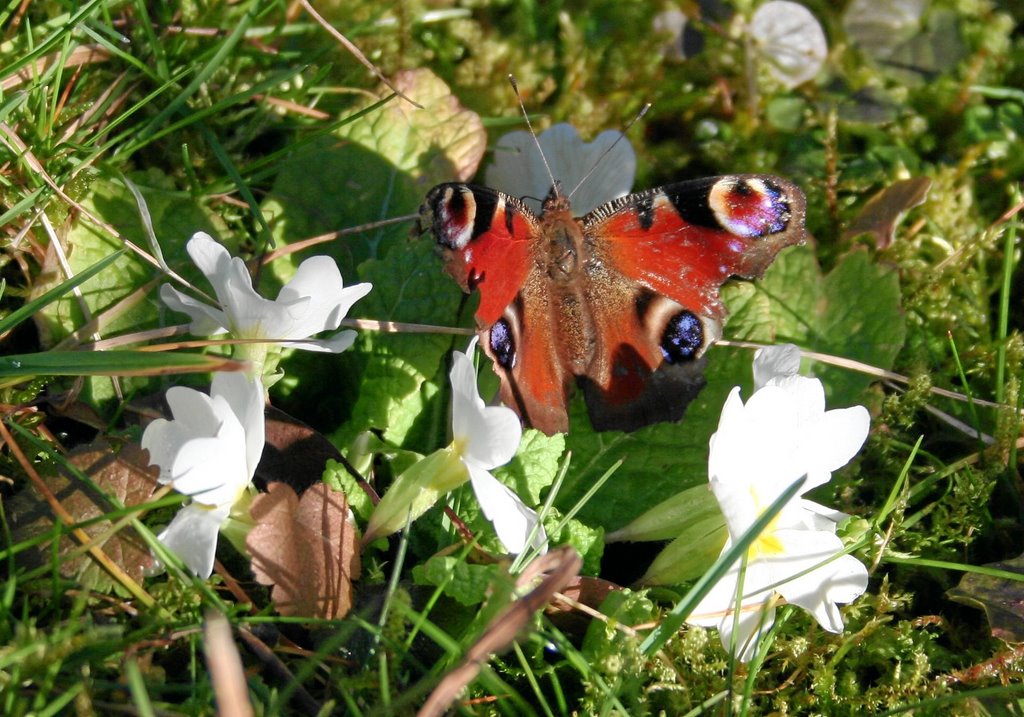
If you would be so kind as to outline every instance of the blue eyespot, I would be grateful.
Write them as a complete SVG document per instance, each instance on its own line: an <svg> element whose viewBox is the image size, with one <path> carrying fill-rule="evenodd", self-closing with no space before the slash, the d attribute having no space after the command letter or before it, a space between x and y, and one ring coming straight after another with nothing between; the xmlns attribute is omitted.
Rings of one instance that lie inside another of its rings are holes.
<svg viewBox="0 0 1024 717"><path fill-rule="evenodd" d="M660 347L667 362L673 364L693 359L704 345L704 331L703 326L699 318L689 311L683 310L672 317L668 323L662 336Z"/></svg>
<svg viewBox="0 0 1024 717"><path fill-rule="evenodd" d="M491 353L500 366L506 369L511 369L515 362L516 355L514 342L509 323L502 317L491 326L488 340Z"/></svg>

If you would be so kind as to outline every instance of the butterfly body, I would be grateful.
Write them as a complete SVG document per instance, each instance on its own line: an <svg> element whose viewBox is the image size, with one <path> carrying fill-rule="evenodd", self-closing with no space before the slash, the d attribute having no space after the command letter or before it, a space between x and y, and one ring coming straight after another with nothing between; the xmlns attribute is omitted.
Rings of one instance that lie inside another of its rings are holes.
<svg viewBox="0 0 1024 717"><path fill-rule="evenodd" d="M549 433L568 430L567 404L575 387L582 387L594 427L630 430L658 420L677 420L703 384L701 355L720 334L724 310L717 292L728 276L759 277L783 247L803 241L804 196L786 180L760 175L738 175L679 183L613 200L578 218L573 216L570 203L555 183L538 216L520 200L489 188L463 184L442 184L430 191L421 210L421 227L435 235L447 269L465 291L481 293L476 318L482 345L502 380L501 400L516 409L527 424Z"/></svg>

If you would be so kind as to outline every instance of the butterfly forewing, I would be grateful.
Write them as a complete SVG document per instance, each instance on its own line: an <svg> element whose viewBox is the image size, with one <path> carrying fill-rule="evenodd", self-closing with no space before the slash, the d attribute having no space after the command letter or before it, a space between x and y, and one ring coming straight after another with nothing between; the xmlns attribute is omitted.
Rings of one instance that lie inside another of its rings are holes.
<svg viewBox="0 0 1024 717"><path fill-rule="evenodd" d="M479 289L481 300L476 315L481 323L489 325L497 320L521 290L530 267L531 238L539 233L539 219L519 200L489 188L455 183L438 185L428 195L421 211L421 225L434 234L442 253L447 270L467 293Z"/></svg>
<svg viewBox="0 0 1024 717"><path fill-rule="evenodd" d="M598 208L580 220L585 233L592 238L602 260L653 291L669 298L699 314L720 318L724 311L719 299L719 287L732 275L750 278L760 277L783 247L804 241L804 194L789 181L763 175L737 175L684 182L620 198Z"/></svg>

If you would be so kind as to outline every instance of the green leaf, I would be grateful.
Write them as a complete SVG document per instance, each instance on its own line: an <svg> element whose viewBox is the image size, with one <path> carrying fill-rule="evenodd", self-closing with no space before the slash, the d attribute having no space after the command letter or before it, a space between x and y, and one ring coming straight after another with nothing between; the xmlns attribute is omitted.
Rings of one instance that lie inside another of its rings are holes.
<svg viewBox="0 0 1024 717"><path fill-rule="evenodd" d="M162 272L131 252L124 252L112 265L81 286L82 298L93 317L103 315L102 334L108 336L157 327L165 316L165 323L180 323L188 319L184 316L170 314L159 301L156 289L163 280ZM188 195L176 190L172 182L159 170L151 169L144 173L133 174L131 178L145 198L156 235L169 262L176 266L175 257L185 257L184 246L193 233L200 230L214 232L214 220ZM96 178L79 201L88 211L116 228L123 238L141 248L149 245L134 197L122 183ZM80 217L72 223L66 237L66 251L68 262L75 275L108 256L123 249L122 242ZM35 317L43 347L53 346L83 325L85 321L76 298L68 295L37 313ZM116 396L110 380L97 378L85 381L81 397L87 402L101 402ZM143 286L148 289L140 300L129 306L112 310L118 303ZM53 283L41 281L33 288L37 296L53 287ZM182 262L183 274L189 278L198 278L198 271ZM51 253L47 260L50 267L55 266L56 258ZM60 274L52 272L55 281Z"/></svg>
<svg viewBox="0 0 1024 717"><path fill-rule="evenodd" d="M647 511L613 534L608 535L608 542L621 541L654 541L671 539L677 537L682 529L699 521L716 517L721 523L722 515L717 500L705 483L682 491L668 498Z"/></svg>
<svg viewBox="0 0 1024 717"><path fill-rule="evenodd" d="M26 303L0 320L0 334L6 334L23 321L34 316L37 312L42 311L45 307L69 293L75 288L104 270L121 256L123 250L113 253L101 259L91 266L34 299Z"/></svg>
<svg viewBox="0 0 1024 717"><path fill-rule="evenodd" d="M542 494L554 481L565 446L565 435L547 436L539 431L529 429L524 432L520 445L514 458L508 465L495 471L495 475L513 490L526 504L535 506L541 503Z"/></svg>
<svg viewBox="0 0 1024 717"><path fill-rule="evenodd" d="M416 212L430 186L444 181L467 180L474 174L486 147L487 137L478 115L462 107L443 81L426 69L398 72L394 85L424 106L422 110L396 98L382 107L371 109L380 102L368 99L352 108L353 115L370 109L367 115L340 127L334 137L322 137L289 158L281 167L269 197L261 207L278 243L283 244ZM393 248L400 247L409 233L409 224L398 224L371 230L323 245L319 250L336 258L345 277L351 276L357 266L368 259L382 258ZM288 280L302 257L294 255L291 261L275 261L267 278L282 284ZM318 177L337 178L337 181L309 181Z"/></svg>
<svg viewBox="0 0 1024 717"><path fill-rule="evenodd" d="M418 109L403 101L394 101L366 121L349 124L342 128L338 135L357 142L384 157L399 169L417 177L425 188L444 181L466 181L474 175L486 149L487 136L479 116L461 105L445 82L426 68L399 72L395 78L395 87L422 105L424 109Z"/></svg>
<svg viewBox="0 0 1024 717"><path fill-rule="evenodd" d="M331 137L320 137L292 154L281 164L268 197L261 205L261 212L270 226L276 245L281 246L329 233L414 213L421 202L426 191L417 186L410 174L400 169L377 152L360 144ZM370 258L380 258L392 247L400 245L409 234L409 225L400 223L345 236L317 246L310 252L298 252L272 262L261 279L261 293L272 295L290 279L299 263L313 253L330 255L338 264L346 283L352 283L358 265ZM363 119L352 124L361 124L369 120Z"/></svg>
<svg viewBox="0 0 1024 717"><path fill-rule="evenodd" d="M382 431L385 440L395 445L428 451L445 441L448 430L448 402L441 397L447 396L449 353L454 349L464 350L469 341L468 337L437 334L383 333L363 331L354 347L365 363L345 379L360 387L351 411L351 417L336 438L337 444L346 444L361 431L374 429ZM369 260L360 269L360 279L374 283L374 289L356 306L362 314L382 320L453 325L464 296L457 285L446 277L429 241L421 240L396 247L382 260Z"/></svg>
<svg viewBox="0 0 1024 717"><path fill-rule="evenodd" d="M586 575L599 575L604 548L604 530L599 527L592 527L575 518L568 521L559 532L554 532L554 527L561 521L561 517L556 509L552 509L551 513L545 517L545 527L547 531L550 544L555 545L572 545L583 559L581 574Z"/></svg>
<svg viewBox="0 0 1024 717"><path fill-rule="evenodd" d="M184 246L195 231L215 232L212 220L191 197L175 189L172 183L158 170L152 169L145 173L132 175L131 179L137 185L146 201L157 238L169 262L173 265L175 257L185 257ZM148 282L160 282L163 273L133 253L125 252L110 266L83 287L83 298L92 315L96 316ZM96 178L80 202L89 211L116 228L123 238L140 247L147 247L149 243L140 218L138 206L129 190L119 182ZM67 258L73 273L77 274L124 247L121 242L87 221L80 219L73 223L67 237ZM67 296L42 311L37 318L44 346L52 346L83 324L84 320L75 297ZM152 291L144 300L104 321L103 333L107 336L157 326L159 316L167 312L159 302L156 291ZM37 294L50 288L52 284L41 282L34 288ZM199 277L198 271L184 271L186 278ZM170 317L171 322L188 319L184 316Z"/></svg>
<svg viewBox="0 0 1024 717"><path fill-rule="evenodd" d="M684 528L676 533L677 537L668 544L655 558L639 582L645 585L667 585L680 584L697 578L710 566L719 555L728 536L728 530L723 517L720 512L716 515L706 515L695 519Z"/></svg>
<svg viewBox="0 0 1024 717"><path fill-rule="evenodd" d="M813 350L856 360L881 369L890 369L906 338L905 316L901 307L901 295L897 272L872 262L866 251L856 251L846 256L823 281L823 305L819 306L817 339L800 345ZM862 399L864 390L876 379L865 374L822 364L811 364L811 373L822 380L830 407L848 406Z"/></svg>
<svg viewBox="0 0 1024 717"><path fill-rule="evenodd" d="M425 563L413 567L412 573L415 584L441 587L444 594L465 606L481 605L493 590L496 582L502 580L511 584L506 572L500 564L480 565L467 563L464 558L437 556L428 559Z"/></svg>
<svg viewBox="0 0 1024 717"><path fill-rule="evenodd" d="M368 543L396 532L422 515L443 495L469 480L469 474L454 446L449 446L428 455L422 460L416 463L397 477L374 510L365 531L364 542Z"/></svg>

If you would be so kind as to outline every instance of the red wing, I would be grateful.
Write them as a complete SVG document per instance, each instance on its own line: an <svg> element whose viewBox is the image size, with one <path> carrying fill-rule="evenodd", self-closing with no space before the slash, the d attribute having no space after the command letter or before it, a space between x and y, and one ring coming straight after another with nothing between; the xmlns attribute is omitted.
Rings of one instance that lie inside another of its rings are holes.
<svg viewBox="0 0 1024 717"><path fill-rule="evenodd" d="M421 227L432 231L443 254L446 269L467 292L479 289L480 299L476 317L483 350L492 359L495 371L501 379L501 398L504 403L516 409L526 423L550 434L568 429L566 403L572 382L556 345L557 315L550 310L551 298L545 283L536 272L534 249L542 241L539 219L519 200L490 188L461 184L442 184L429 192L421 211Z"/></svg>
<svg viewBox="0 0 1024 717"><path fill-rule="evenodd" d="M539 234L539 224L534 214L518 200L490 188L461 184L441 184L430 192L421 211L421 222L434 233L443 254L447 270L465 291L480 290L480 302L476 314L478 325L484 329L497 321L519 292L531 267L531 239Z"/></svg>
<svg viewBox="0 0 1024 717"><path fill-rule="evenodd" d="M787 180L761 175L736 175L679 183L621 198L601 206L580 220L584 232L593 243L595 255L626 277L700 315L719 318L725 313L719 299L719 287L732 275L750 278L760 277L782 247L803 242L805 235L803 223L806 202L801 191Z"/></svg>
<svg viewBox="0 0 1024 717"><path fill-rule="evenodd" d="M551 434L568 430L567 402L575 378L567 371L567 364L560 348L562 325L560 312L554 309L555 298L551 294L548 286L535 272L527 280L529 286L508 306L503 314L492 326L481 332L481 342L486 353L492 359L495 371L501 379L501 400L517 411L527 425Z"/></svg>

